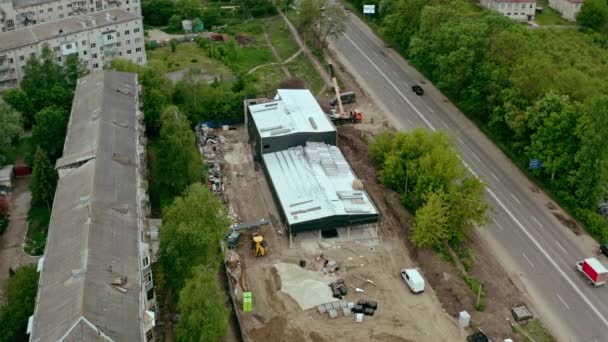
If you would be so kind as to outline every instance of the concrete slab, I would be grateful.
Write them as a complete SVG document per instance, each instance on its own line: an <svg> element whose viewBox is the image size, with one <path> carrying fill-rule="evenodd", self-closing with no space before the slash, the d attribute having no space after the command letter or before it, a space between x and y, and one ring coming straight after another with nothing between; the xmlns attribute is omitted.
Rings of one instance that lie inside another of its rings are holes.
<svg viewBox="0 0 608 342"><path fill-rule="evenodd" d="M302 269L299 265L287 263L278 263L274 265L281 280L281 291L289 295L304 310L310 309L322 304L334 301L330 287L328 286L331 282L336 280L335 277L324 275L318 272Z"/></svg>

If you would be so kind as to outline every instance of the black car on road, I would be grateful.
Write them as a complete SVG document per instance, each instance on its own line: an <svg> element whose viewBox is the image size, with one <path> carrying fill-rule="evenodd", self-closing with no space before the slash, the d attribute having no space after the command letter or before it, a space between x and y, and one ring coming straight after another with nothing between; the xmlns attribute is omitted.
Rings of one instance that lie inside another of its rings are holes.
<svg viewBox="0 0 608 342"><path fill-rule="evenodd" d="M411 89L416 95L421 96L423 95L424 91L422 87L418 85L413 85Z"/></svg>

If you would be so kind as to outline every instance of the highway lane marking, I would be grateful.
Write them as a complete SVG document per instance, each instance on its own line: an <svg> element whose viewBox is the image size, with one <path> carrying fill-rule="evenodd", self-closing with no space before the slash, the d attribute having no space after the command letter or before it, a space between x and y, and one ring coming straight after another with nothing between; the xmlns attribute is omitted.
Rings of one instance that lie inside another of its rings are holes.
<svg viewBox="0 0 608 342"><path fill-rule="evenodd" d="M490 195L516 224L534 245L543 255L547 260L558 272L587 305L589 306L594 313L602 322L608 328L608 319L603 316L602 314L573 281L559 266L556 262L524 226L498 197L490 187L486 187L486 190ZM398 89L393 82L389 80L386 76L348 35L344 33L344 35L353 45L370 63L399 94L416 112L432 131L436 131L435 127L421 114L418 110ZM462 159L458 154L459 158L472 174L479 179L480 178ZM458 137L458 141L462 141Z"/></svg>
<svg viewBox="0 0 608 342"><path fill-rule="evenodd" d="M500 180L491 170L490 172L491 176L497 180L497 181L501 181Z"/></svg>
<svg viewBox="0 0 608 342"><path fill-rule="evenodd" d="M447 128L449 128L449 127L443 119L440 119L443 125Z"/></svg>
<svg viewBox="0 0 608 342"><path fill-rule="evenodd" d="M493 221L500 230L504 231L503 227L494 219L493 220Z"/></svg>
<svg viewBox="0 0 608 342"><path fill-rule="evenodd" d="M570 309L570 307L568 305L559 294L556 294L556 295L563 304L569 311Z"/></svg>
<svg viewBox="0 0 608 342"><path fill-rule="evenodd" d="M524 252L523 254L522 252L522 254L527 261L531 266L532 267L534 268L534 265L531 261Z"/></svg>
<svg viewBox="0 0 608 342"><path fill-rule="evenodd" d="M540 221L537 221L539 220L535 217L533 215L532 218L541 228L545 228L544 227Z"/></svg>
<svg viewBox="0 0 608 342"><path fill-rule="evenodd" d="M435 113L433 109L427 105L426 104L427 109L433 113Z"/></svg>
<svg viewBox="0 0 608 342"><path fill-rule="evenodd" d="M480 158L473 152L472 153L474 157L477 161L481 162Z"/></svg>
<svg viewBox="0 0 608 342"><path fill-rule="evenodd" d="M513 194L511 192L510 195L518 204L521 204L520 200Z"/></svg>
<svg viewBox="0 0 608 342"><path fill-rule="evenodd" d="M344 34L344 37L353 44L353 45L368 61L378 72L394 89L400 96L404 100L408 103L420 118L432 131L436 131L436 129L428 120L414 105L398 88L386 75L358 45L350 38L348 34Z"/></svg>
<svg viewBox="0 0 608 342"><path fill-rule="evenodd" d="M457 139L460 143L464 145L464 143L459 136L458 138L457 136Z"/></svg>
<svg viewBox="0 0 608 342"><path fill-rule="evenodd" d="M557 241L555 241L556 245L566 254L568 254L564 247Z"/></svg>

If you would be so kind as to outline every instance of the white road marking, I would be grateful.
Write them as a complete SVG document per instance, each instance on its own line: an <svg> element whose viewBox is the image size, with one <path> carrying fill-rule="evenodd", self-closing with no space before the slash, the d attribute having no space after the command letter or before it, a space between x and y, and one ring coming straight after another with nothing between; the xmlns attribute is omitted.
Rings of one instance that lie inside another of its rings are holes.
<svg viewBox="0 0 608 342"><path fill-rule="evenodd" d="M541 223L536 217L532 216L532 219L542 228L544 227Z"/></svg>
<svg viewBox="0 0 608 342"><path fill-rule="evenodd" d="M501 181L500 180L491 170L490 172L491 176L497 180L497 181Z"/></svg>
<svg viewBox="0 0 608 342"><path fill-rule="evenodd" d="M481 162L480 158L473 152L472 153L474 157L477 161Z"/></svg>
<svg viewBox="0 0 608 342"><path fill-rule="evenodd" d="M441 119L440 119L443 125L447 128L449 128L449 126L444 122L446 121L444 121Z"/></svg>
<svg viewBox="0 0 608 342"><path fill-rule="evenodd" d="M531 266L532 267L534 267L534 265L531 261L527 256L525 253L522 253L523 256Z"/></svg>
<svg viewBox="0 0 608 342"><path fill-rule="evenodd" d="M435 113L433 109L427 105L426 106L427 108L430 112Z"/></svg>
<svg viewBox="0 0 608 342"><path fill-rule="evenodd" d="M518 204L521 204L520 200L513 194L511 192L510 195Z"/></svg>
<svg viewBox="0 0 608 342"><path fill-rule="evenodd" d="M504 231L503 227L494 219L493 220L493 221L500 230Z"/></svg>
<svg viewBox="0 0 608 342"><path fill-rule="evenodd" d="M458 138L457 136L457 139L460 143L464 145L464 143L459 136Z"/></svg>
<svg viewBox="0 0 608 342"><path fill-rule="evenodd" d="M570 309L570 308L567 304L559 294L556 294L556 295L563 304L569 311Z"/></svg>
<svg viewBox="0 0 608 342"><path fill-rule="evenodd" d="M563 246L557 241L555 241L556 245L566 254L567 254L567 252Z"/></svg>
<svg viewBox="0 0 608 342"><path fill-rule="evenodd" d="M562 277L591 309L594 313L602 322L608 328L608 320L595 306L564 271L558 266L556 262L524 226L498 197L489 186L485 189L490 195L516 224L534 245L543 255L547 260L558 272ZM416 112L419 117L423 120L432 131L437 131L434 127L402 93L398 89L393 82L387 79L386 75L382 72L356 43L346 34L344 35L350 42L370 63L375 69L379 71L382 76ZM475 177L480 178L464 161L462 162ZM458 140L462 143L459 137Z"/></svg>

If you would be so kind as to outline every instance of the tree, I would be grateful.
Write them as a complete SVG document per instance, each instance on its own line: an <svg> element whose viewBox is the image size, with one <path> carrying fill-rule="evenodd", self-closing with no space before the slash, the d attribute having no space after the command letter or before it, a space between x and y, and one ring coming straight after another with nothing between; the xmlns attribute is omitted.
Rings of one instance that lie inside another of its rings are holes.
<svg viewBox="0 0 608 342"><path fill-rule="evenodd" d="M34 122L34 113L33 108L30 100L25 92L20 89L16 88L14 89L10 89L6 91L2 94L4 101L12 107L22 115L24 128L31 128Z"/></svg>
<svg viewBox="0 0 608 342"><path fill-rule="evenodd" d="M58 176L56 171L51 164L44 151L38 146L35 153L34 160L31 185L32 199L32 205L46 205L50 213L54 197Z"/></svg>
<svg viewBox="0 0 608 342"><path fill-rule="evenodd" d="M186 281L192 274L191 269L198 265L205 265L215 270L223 258L220 249L220 240L226 235L230 223L226 209L223 205L209 190L199 183L194 183L186 189L181 197L177 197L174 201L163 213L163 223L160 235L160 252L163 268L166 272L166 277L168 285L177 291L183 287Z"/></svg>
<svg viewBox="0 0 608 342"><path fill-rule="evenodd" d="M202 9L201 2L197 0L176 0L176 9L178 14L184 19L193 19L201 16Z"/></svg>
<svg viewBox="0 0 608 342"><path fill-rule="evenodd" d="M36 125L33 127L32 136L34 143L43 149L51 162L52 163L61 156L63 149L67 129L68 117L68 113L59 107L54 106L50 106L37 113L35 117L36 121Z"/></svg>
<svg viewBox="0 0 608 342"><path fill-rule="evenodd" d="M177 341L206 342L220 341L225 334L228 324L228 311L225 306L226 296L224 292L220 287L218 283L216 268L211 268L200 265L193 269L191 278L187 280L184 287L179 294L178 310L181 316L180 321L176 328L176 333Z"/></svg>
<svg viewBox="0 0 608 342"><path fill-rule="evenodd" d="M24 266L16 270L14 274L9 278L4 297L5 298L0 309L0 342L25 341L29 338L26 331L29 316L33 314L38 285L38 273L35 266Z"/></svg>
<svg viewBox="0 0 608 342"><path fill-rule="evenodd" d="M144 17L144 23L148 25L156 26L160 26L167 25L168 19L172 17L172 15L176 13L176 5L174 1L170 0L143 0L142 3L142 13Z"/></svg>
<svg viewBox="0 0 608 342"><path fill-rule="evenodd" d="M182 17L179 15L175 14L169 19L168 24L168 29L172 31L173 32L177 32L182 30ZM173 40L172 40L170 41L175 41Z"/></svg>
<svg viewBox="0 0 608 342"><path fill-rule="evenodd" d="M79 78L87 74L87 69L85 64L78 59L78 54L71 54L67 56L65 63L63 67L63 72L66 78L67 84L67 88L71 89L75 89Z"/></svg>
<svg viewBox="0 0 608 342"><path fill-rule="evenodd" d="M181 113L176 106L168 106L163 111L161 115L160 146L158 171L159 177L159 182L173 195L178 195L190 184L201 180L203 169L202 162L200 154L196 147L195 136L185 115Z"/></svg>
<svg viewBox="0 0 608 342"><path fill-rule="evenodd" d="M440 191L431 193L426 203L417 210L412 227L412 232L411 241L415 246L423 248L440 248L450 236L447 230L448 215L447 214L447 207L443 198L444 194Z"/></svg>
<svg viewBox="0 0 608 342"><path fill-rule="evenodd" d="M301 0L298 15L296 19L296 25L299 31L308 39L312 39L318 48L322 48L326 47L328 38L335 37L344 32L346 28L346 16L343 10L336 5L330 5L323 0Z"/></svg>
<svg viewBox="0 0 608 342"><path fill-rule="evenodd" d="M608 29L607 25L608 23L608 4L606 0L585 0L580 11L576 17L576 21L578 25L598 31L602 31Z"/></svg>
<svg viewBox="0 0 608 342"><path fill-rule="evenodd" d="M0 166L7 162L6 157L7 151L20 136L23 131L21 114L14 109L8 104L1 99L0 100Z"/></svg>

